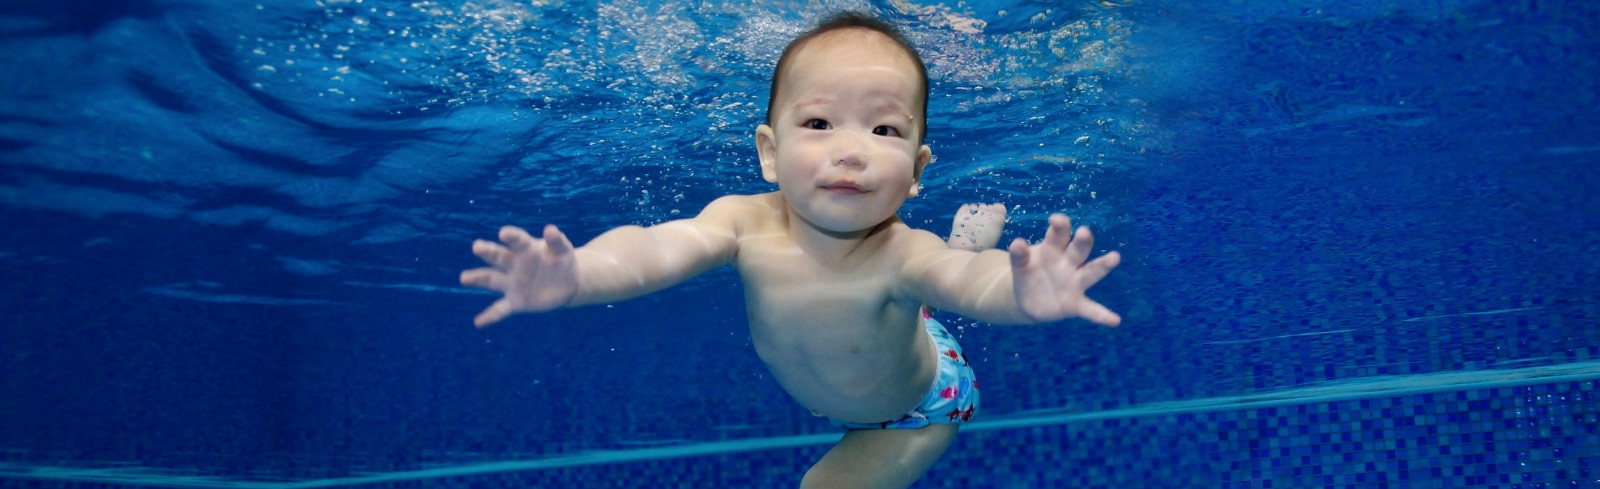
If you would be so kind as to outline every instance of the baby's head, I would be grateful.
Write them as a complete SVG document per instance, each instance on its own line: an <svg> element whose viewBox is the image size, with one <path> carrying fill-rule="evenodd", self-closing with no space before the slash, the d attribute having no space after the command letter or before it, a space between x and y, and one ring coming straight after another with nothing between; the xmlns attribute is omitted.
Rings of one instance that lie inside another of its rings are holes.
<svg viewBox="0 0 1600 489"><path fill-rule="evenodd" d="M920 85L920 106L915 109L917 117L914 123L916 128L918 145L925 139L929 88L926 67L914 48L892 25L865 14L854 12L843 12L830 17L817 26L799 36L786 47L778 61L773 74L769 96L767 116L767 124L776 126L774 106L779 100L793 60L806 46L819 39L837 40L856 43L876 42L891 47L892 51L901 53L915 65ZM852 38L833 39L833 36L859 36Z"/></svg>
<svg viewBox="0 0 1600 489"><path fill-rule="evenodd" d="M926 125L927 87L926 70L914 51L886 24L858 14L836 16L791 43L780 60L774 78L767 122L756 129L755 138L764 180L775 183L798 220L829 233L858 233L892 220L906 199L918 195L922 171L931 160L931 149L922 143Z"/></svg>

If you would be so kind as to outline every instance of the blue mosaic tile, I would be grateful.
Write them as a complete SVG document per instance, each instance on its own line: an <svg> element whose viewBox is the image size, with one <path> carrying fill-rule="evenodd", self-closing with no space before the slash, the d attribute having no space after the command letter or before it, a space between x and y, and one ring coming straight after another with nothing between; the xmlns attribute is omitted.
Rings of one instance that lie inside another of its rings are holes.
<svg viewBox="0 0 1600 489"><path fill-rule="evenodd" d="M1138 416L963 433L939 463L914 488L1023 487L1123 488L1128 487L1303 488L1494 488L1511 489L1600 487L1600 400L1595 380L1314 403L1254 409ZM791 487L827 447L812 446L716 455L361 486L374 488L467 487L483 489L534 487L583 487L590 488ZM4 480L8 487L47 489L101 489L115 486Z"/></svg>

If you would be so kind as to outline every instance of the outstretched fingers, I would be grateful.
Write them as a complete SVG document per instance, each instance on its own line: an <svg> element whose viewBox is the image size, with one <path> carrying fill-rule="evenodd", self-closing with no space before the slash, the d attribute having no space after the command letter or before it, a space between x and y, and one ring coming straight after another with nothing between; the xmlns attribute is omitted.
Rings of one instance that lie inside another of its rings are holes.
<svg viewBox="0 0 1600 489"><path fill-rule="evenodd" d="M498 300L475 317L474 322L475 327L482 328L500 321L512 313L512 308L510 303L507 299L503 298Z"/></svg>
<svg viewBox="0 0 1600 489"><path fill-rule="evenodd" d="M472 247L473 253L490 265L497 268L505 268L510 264L516 254L531 247L534 240L523 230L514 226L505 226L500 231L498 236L500 243L484 240L474 240Z"/></svg>
<svg viewBox="0 0 1600 489"><path fill-rule="evenodd" d="M1110 273L1110 271L1120 264L1120 253L1112 251L1085 264L1079 270L1079 274L1085 289L1090 288Z"/></svg>
<svg viewBox="0 0 1600 489"><path fill-rule="evenodd" d="M573 246L569 239L554 225L550 224L545 227L543 231L543 239L551 252L560 255L568 253L573 250Z"/></svg>
<svg viewBox="0 0 1600 489"><path fill-rule="evenodd" d="M494 242L483 240L475 240L472 245L472 252L486 263L494 267L504 267L508 265L512 258L512 253L506 247Z"/></svg>
<svg viewBox="0 0 1600 489"><path fill-rule="evenodd" d="M461 285L499 291L504 289L499 284L499 278L504 276L504 273L492 268L478 268L461 272L460 277L460 281Z"/></svg>
<svg viewBox="0 0 1600 489"><path fill-rule="evenodd" d="M502 227L497 235L499 242L475 240L472 249L474 254L484 260L489 266L463 271L458 278L462 285L485 289L506 294L474 318L474 324L481 328L500 321L518 310L547 310L549 303L529 304L528 300L541 301L540 294L532 293L552 278L546 276L540 281L541 274L549 274L545 267L570 268L574 248L570 240L553 225L546 225L542 231L543 238L536 238L523 229L513 226Z"/></svg>
<svg viewBox="0 0 1600 489"><path fill-rule="evenodd" d="M1027 266L1031 258L1031 251L1025 239L1020 238L1016 238L1007 248L1013 270Z"/></svg>
<svg viewBox="0 0 1600 489"><path fill-rule="evenodd" d="M1094 234L1086 227L1080 227L1074 232L1070 219L1063 215L1051 215L1045 239L1032 247L1023 239L1014 239L1007 248L1013 274L1014 291L1023 314L1036 321L1052 320L1076 317L1108 327L1120 326L1122 318L1107 307L1087 297L1084 293L1103 279L1120 264L1121 254L1113 250L1091 260L1088 259L1094 248Z"/></svg>
<svg viewBox="0 0 1600 489"><path fill-rule="evenodd" d="M1079 312L1080 317L1088 321L1108 327L1115 327L1120 325L1121 317L1103 305L1086 297L1080 305Z"/></svg>
<svg viewBox="0 0 1600 489"><path fill-rule="evenodd" d="M508 268L517 255L535 249L542 243L551 252L558 255L569 253L573 250L573 246L568 238L553 225L547 225L543 231L544 235L542 239L533 237L523 229L513 226L506 226L501 229L498 237L501 243L475 239L472 249L473 253L492 266L498 268Z"/></svg>
<svg viewBox="0 0 1600 489"><path fill-rule="evenodd" d="M498 236L499 240L503 243L506 248L513 252L519 252L524 251L532 247L535 242L534 238L524 230L515 226L505 226L500 229Z"/></svg>
<svg viewBox="0 0 1600 489"><path fill-rule="evenodd" d="M1093 248L1094 240L1093 234L1087 226L1078 227L1070 245L1066 248L1065 257L1068 262L1074 265L1082 264L1092 252Z"/></svg>
<svg viewBox="0 0 1600 489"><path fill-rule="evenodd" d="M1048 226L1044 240L1042 244L1052 249L1061 250L1066 248L1072 236L1071 219L1061 214L1052 214L1048 219Z"/></svg>

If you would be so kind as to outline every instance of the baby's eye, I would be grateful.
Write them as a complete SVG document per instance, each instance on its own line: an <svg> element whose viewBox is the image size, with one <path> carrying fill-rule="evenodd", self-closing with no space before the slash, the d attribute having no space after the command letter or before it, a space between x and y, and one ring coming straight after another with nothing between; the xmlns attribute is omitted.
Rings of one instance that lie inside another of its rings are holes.
<svg viewBox="0 0 1600 489"><path fill-rule="evenodd" d="M828 121L820 119L808 119L802 126L815 130L831 130L831 125Z"/></svg>
<svg viewBox="0 0 1600 489"><path fill-rule="evenodd" d="M874 135L883 136L892 136L896 137L900 136L900 131L894 127L885 125L875 127L872 131Z"/></svg>

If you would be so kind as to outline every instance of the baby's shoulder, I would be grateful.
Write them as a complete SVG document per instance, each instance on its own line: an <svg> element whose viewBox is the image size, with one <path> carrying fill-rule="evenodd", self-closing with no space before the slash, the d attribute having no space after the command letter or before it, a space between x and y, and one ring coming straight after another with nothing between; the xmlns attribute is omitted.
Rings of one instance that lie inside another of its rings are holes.
<svg viewBox="0 0 1600 489"><path fill-rule="evenodd" d="M742 208L771 208L774 204L774 198L780 195L775 192L758 194L731 194L720 197L712 201L708 206L712 206Z"/></svg>
<svg viewBox="0 0 1600 489"><path fill-rule="evenodd" d="M782 202L775 202L771 193L755 195L729 195L717 198L705 206L693 220L698 225L724 230L734 237L755 233L767 232L779 219L781 211L776 208Z"/></svg>
<svg viewBox="0 0 1600 489"><path fill-rule="evenodd" d="M701 212L701 217L721 218L730 219L743 223L747 223L757 220L772 219L780 212L776 209L779 202L774 201L775 193L750 195L727 195L716 199L706 206Z"/></svg>
<svg viewBox="0 0 1600 489"><path fill-rule="evenodd" d="M883 252L902 259L906 259L926 253L947 249L945 242L934 233L924 230L912 228L897 220L880 231Z"/></svg>

